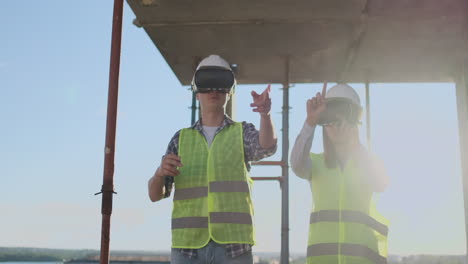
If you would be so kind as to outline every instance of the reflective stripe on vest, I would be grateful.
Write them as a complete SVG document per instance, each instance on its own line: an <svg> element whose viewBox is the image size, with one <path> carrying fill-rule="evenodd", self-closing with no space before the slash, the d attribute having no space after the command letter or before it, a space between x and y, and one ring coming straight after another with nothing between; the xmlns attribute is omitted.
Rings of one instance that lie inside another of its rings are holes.
<svg viewBox="0 0 468 264"><path fill-rule="evenodd" d="M338 254L350 256L361 257L366 258L378 264L386 264L387 262L386 258L380 255L371 249L365 246L356 244L350 244L328 243L324 243L320 244L316 244L312 245L307 248L307 257L313 257L327 255L338 255Z"/></svg>
<svg viewBox="0 0 468 264"><path fill-rule="evenodd" d="M210 182L210 192L244 192L249 193L249 187L247 182L245 181L212 181L214 182Z"/></svg>
<svg viewBox="0 0 468 264"><path fill-rule="evenodd" d="M341 212L341 221L346 222L350 222L359 223L367 226L382 234L383 235L387 236L388 232L388 227L366 214L358 211L345 210ZM340 222L340 211L336 210L320 210L322 211L313 212L310 217L310 224L320 222Z"/></svg>
<svg viewBox="0 0 468 264"><path fill-rule="evenodd" d="M174 194L174 200L197 199L196 198L208 197L208 188L206 187L191 187L193 188L177 189L176 190Z"/></svg>
<svg viewBox="0 0 468 264"><path fill-rule="evenodd" d="M252 219L250 214L246 213L221 212L220 212L211 212L209 217L192 217L172 218L172 229L189 228L208 228L208 224L209 218L211 223L220 223L243 224L252 224Z"/></svg>
<svg viewBox="0 0 468 264"><path fill-rule="evenodd" d="M242 224L246 224L251 225L252 223L252 219L250 214L246 213L225 212L211 212L210 215L210 222L213 223L223 223Z"/></svg>
<svg viewBox="0 0 468 264"><path fill-rule="evenodd" d="M173 218L172 221L172 229L191 228L208 228L208 218L206 217L184 217L180 218Z"/></svg>
<svg viewBox="0 0 468 264"><path fill-rule="evenodd" d="M215 182L210 182L210 186L209 191L212 192L244 192L249 193L249 187L247 182L243 181L213 181ZM200 198L208 196L208 187L191 187L193 188L176 189L174 196L174 200L180 200Z"/></svg>

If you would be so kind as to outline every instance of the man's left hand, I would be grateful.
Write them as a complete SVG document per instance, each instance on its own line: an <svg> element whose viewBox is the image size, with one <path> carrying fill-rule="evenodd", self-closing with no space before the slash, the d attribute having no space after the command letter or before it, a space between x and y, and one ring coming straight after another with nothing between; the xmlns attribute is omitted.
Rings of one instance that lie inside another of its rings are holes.
<svg viewBox="0 0 468 264"><path fill-rule="evenodd" d="M256 91L252 91L251 94L253 98L253 103L250 104L251 107L254 107L253 112L259 112L261 116L268 116L270 115L271 107L271 100L270 96L271 86L270 83L265 90L260 95L255 92Z"/></svg>

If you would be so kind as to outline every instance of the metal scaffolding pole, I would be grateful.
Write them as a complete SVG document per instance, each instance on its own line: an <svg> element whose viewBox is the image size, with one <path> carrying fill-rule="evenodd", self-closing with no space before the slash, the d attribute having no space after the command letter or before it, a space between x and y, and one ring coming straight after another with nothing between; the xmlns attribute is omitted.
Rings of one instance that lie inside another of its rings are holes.
<svg viewBox="0 0 468 264"><path fill-rule="evenodd" d="M116 128L118 93L121 45L123 5L123 0L115 0L114 4L112 33L110 63L108 96L105 148L103 184L101 189L102 197L102 207L101 211L102 215L101 240L100 263L103 264L109 264L110 227L110 223L112 210L112 202L114 191L113 181L114 171L115 142Z"/></svg>
<svg viewBox="0 0 468 264"><path fill-rule="evenodd" d="M190 108L191 108L191 125L193 125L197 120L196 115L198 109L198 117L200 117L201 116L199 104L197 103L196 93L194 91L193 93L192 87L190 87L190 91L192 91L192 104ZM201 61L203 59L198 56L194 58L192 68L193 68L193 72L196 72L198 65Z"/></svg>
<svg viewBox="0 0 468 264"><path fill-rule="evenodd" d="M459 129L460 149L461 161L462 173L463 193L464 201L465 223L465 234L468 242L468 76L467 62L465 61L462 66L462 69L456 83L456 97L457 103L458 123ZM468 263L468 243L466 245L466 263Z"/></svg>
<svg viewBox="0 0 468 264"><path fill-rule="evenodd" d="M281 183L282 197L282 213L281 244L281 254L280 263L285 264L289 263L289 174L288 176L289 170L288 162L289 160L289 118L289 83L290 59L288 55L285 62L285 77L283 85L283 96L282 119L282 167L282 179Z"/></svg>
<svg viewBox="0 0 468 264"><path fill-rule="evenodd" d="M191 109L191 125L193 125L196 121L196 112L197 108L196 101L197 103L196 97L196 93L194 92L192 92L192 106L190 107Z"/></svg>

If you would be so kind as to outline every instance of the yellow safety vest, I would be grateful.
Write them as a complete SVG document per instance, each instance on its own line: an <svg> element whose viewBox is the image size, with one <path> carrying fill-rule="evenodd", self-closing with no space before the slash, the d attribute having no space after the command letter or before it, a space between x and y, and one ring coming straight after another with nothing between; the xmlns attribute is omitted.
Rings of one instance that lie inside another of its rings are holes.
<svg viewBox="0 0 468 264"><path fill-rule="evenodd" d="M174 204L172 214L172 248L203 248L211 239L220 244L236 243L249 244L254 244L253 211L253 205L251 199L251 181L244 162L243 128L241 123L234 123L223 128L215 137L209 148L205 138L197 129L182 129L179 138L179 144L178 149L183 167L179 168L180 174L175 177L175 183Z"/></svg>
<svg viewBox="0 0 468 264"><path fill-rule="evenodd" d="M365 177L369 177L359 169L355 161L350 160L343 170L339 168L330 169L325 166L324 155L311 153L312 166L311 173L311 188L314 204L314 209L310 216L309 235L307 253L307 264L387 264L387 246L388 220L378 214L372 201L373 192Z"/></svg>

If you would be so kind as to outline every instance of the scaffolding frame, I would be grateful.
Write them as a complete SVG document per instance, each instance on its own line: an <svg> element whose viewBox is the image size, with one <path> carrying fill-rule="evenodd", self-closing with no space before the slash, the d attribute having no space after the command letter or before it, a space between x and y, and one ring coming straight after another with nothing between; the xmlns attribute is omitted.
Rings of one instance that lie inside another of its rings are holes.
<svg viewBox="0 0 468 264"><path fill-rule="evenodd" d="M123 6L123 0L114 0L111 47L107 112L104 160L103 183L101 188L102 200L101 212L102 216L100 262L100 264L109 264L110 230L113 194L115 194L113 182L115 149L115 141L117 114L121 46ZM285 73L283 87L282 128L282 161L266 161L253 163L256 165L279 165L282 169L282 177L251 177L255 180L277 180L281 183L282 197L281 249L281 264L289 263L289 168L288 164L289 136L289 74L290 60L289 56L285 56ZM458 123L459 127L460 147L463 187L466 236L468 240L468 79L468 60L464 58L455 75ZM338 80L343 80L343 75L352 64L367 26L368 2L366 2L366 6L363 12L363 21L362 26L351 46L345 68L339 75ZM370 95L369 82L366 81L366 99L367 141L369 148L371 139L370 128ZM464 43L468 42L468 37L465 30ZM192 103L192 122L194 119L194 108ZM466 259L468 263L468 242L466 246L467 252ZM195 96L191 101L194 102ZM466 18L468 22L468 13Z"/></svg>

